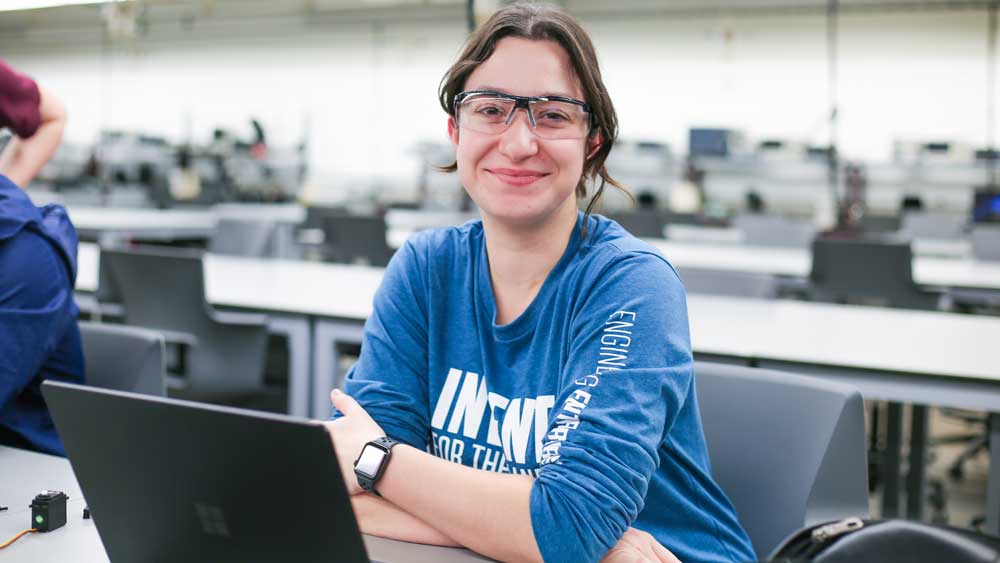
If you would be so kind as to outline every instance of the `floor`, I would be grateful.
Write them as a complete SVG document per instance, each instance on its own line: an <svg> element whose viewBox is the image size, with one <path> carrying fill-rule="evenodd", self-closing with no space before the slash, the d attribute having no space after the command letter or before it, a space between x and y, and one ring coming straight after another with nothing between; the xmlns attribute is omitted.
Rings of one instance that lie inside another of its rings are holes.
<svg viewBox="0 0 1000 563"><path fill-rule="evenodd" d="M984 514L988 465L988 452L984 450L965 462L962 479L957 479L948 472L952 462L965 448L965 444L943 444L930 447L927 476L929 485L927 492L929 498L935 495L935 483L939 483L944 499L943 510L932 510L933 502L927 502L924 520L928 522L940 523L965 528L975 528ZM929 430L932 445L935 438L976 432L980 428L945 416L937 409L930 409ZM880 490L876 490L870 497L871 516L878 519L880 510Z"/></svg>

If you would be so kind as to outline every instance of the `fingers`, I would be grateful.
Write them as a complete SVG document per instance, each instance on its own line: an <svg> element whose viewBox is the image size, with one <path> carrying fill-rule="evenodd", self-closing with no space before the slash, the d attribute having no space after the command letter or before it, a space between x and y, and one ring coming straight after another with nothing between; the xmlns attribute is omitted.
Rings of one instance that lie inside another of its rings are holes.
<svg viewBox="0 0 1000 563"><path fill-rule="evenodd" d="M621 545L628 545L643 556L645 561L649 561L655 563L680 563L679 559L671 552L657 541L652 535L645 531L633 528L629 528L625 533L621 539Z"/></svg>
<svg viewBox="0 0 1000 563"><path fill-rule="evenodd" d="M679 559L650 534L644 531L636 530L638 536L642 536L643 552L655 562L662 563L680 563Z"/></svg>
<svg viewBox="0 0 1000 563"><path fill-rule="evenodd" d="M330 397L333 406L346 416L353 414L362 407L350 396L337 389L331 391Z"/></svg>
<svg viewBox="0 0 1000 563"><path fill-rule="evenodd" d="M612 548L601 561L601 563L654 563L630 546Z"/></svg>
<svg viewBox="0 0 1000 563"><path fill-rule="evenodd" d="M671 552L666 548L658 543L657 543L653 547L654 552L658 558L659 563L681 563L679 559Z"/></svg>

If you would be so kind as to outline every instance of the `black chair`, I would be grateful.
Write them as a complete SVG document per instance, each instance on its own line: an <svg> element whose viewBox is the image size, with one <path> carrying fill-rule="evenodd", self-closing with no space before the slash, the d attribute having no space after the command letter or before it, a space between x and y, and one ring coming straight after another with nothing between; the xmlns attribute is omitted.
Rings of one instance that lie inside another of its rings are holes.
<svg viewBox="0 0 1000 563"><path fill-rule="evenodd" d="M778 297L781 286L780 280L775 276L767 274L680 267L676 269L688 294L699 294L743 297L761 299L774 299Z"/></svg>
<svg viewBox="0 0 1000 563"><path fill-rule="evenodd" d="M912 251L909 244L868 239L845 239L817 238L812 244L812 267L810 275L810 294L813 300L839 303L872 304L901 308L935 310L939 308L940 295L922 290L915 284L912 274Z"/></svg>
<svg viewBox="0 0 1000 563"><path fill-rule="evenodd" d="M607 214L607 217L615 221L633 236L643 238L665 238L664 230L670 220L670 215L667 211L653 210L634 210Z"/></svg>
<svg viewBox="0 0 1000 563"><path fill-rule="evenodd" d="M899 230L901 222L899 215L866 215L862 215L861 224L862 230L867 233L893 233Z"/></svg>
<svg viewBox="0 0 1000 563"><path fill-rule="evenodd" d="M387 265L394 252L388 245L386 240L387 228L384 217L376 215L357 215L344 210L328 209L322 212L315 212L310 219L316 221L323 233L323 259L330 262L343 263L360 263L383 267Z"/></svg>
<svg viewBox="0 0 1000 563"><path fill-rule="evenodd" d="M135 327L87 322L79 322L79 326L85 363L87 384L98 387L161 396L166 396L165 368L165 345L163 335L151 330Z"/></svg>
<svg viewBox="0 0 1000 563"><path fill-rule="evenodd" d="M146 327L163 333L169 343L180 348L179 377L168 376L168 386L172 396L196 400L223 402L237 402L251 397L264 390L264 369L268 332L266 315L215 311L206 301L201 251L163 247L148 247L139 249L102 251L102 261L107 261L123 301L125 323L132 325Z"/></svg>
<svg viewBox="0 0 1000 563"><path fill-rule="evenodd" d="M261 258L272 256L272 240L275 236L276 224L272 222L262 221L231 219L220 219L217 223L216 228L208 244L208 250L212 253Z"/></svg>
<svg viewBox="0 0 1000 563"><path fill-rule="evenodd" d="M704 362L695 362L697 398L714 478L733 504L759 558L763 559L787 536L802 527L837 518L869 516L866 479L864 414L860 392L850 386L817 378L772 370Z"/></svg>
<svg viewBox="0 0 1000 563"><path fill-rule="evenodd" d="M778 215L756 214L740 214L733 219L732 225L743 233L743 240L744 244L759 246L788 247L805 249L809 246L815 235L815 229L809 221L802 219L791 218Z"/></svg>

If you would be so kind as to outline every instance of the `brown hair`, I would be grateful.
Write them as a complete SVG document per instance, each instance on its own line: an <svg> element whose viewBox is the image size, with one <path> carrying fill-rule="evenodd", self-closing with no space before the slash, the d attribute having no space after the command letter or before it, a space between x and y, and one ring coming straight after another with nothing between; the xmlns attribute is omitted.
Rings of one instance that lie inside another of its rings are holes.
<svg viewBox="0 0 1000 563"><path fill-rule="evenodd" d="M602 133L602 142L596 154L585 162L576 193L579 198L587 196L587 179L596 182L600 177L600 182L585 211L589 215L603 193L606 182L632 197L628 190L608 174L605 162L617 137L617 115L602 79L595 50L589 36L573 17L559 7L537 4L517 3L500 9L474 31L457 60L443 76L439 89L439 99L444 111L455 117L455 96L462 92L471 73L492 55L498 42L507 37L552 41L560 45L569 56L575 76L580 80L586 101L590 106L593 125L590 134ZM457 168L457 162L439 168L443 171L454 172Z"/></svg>

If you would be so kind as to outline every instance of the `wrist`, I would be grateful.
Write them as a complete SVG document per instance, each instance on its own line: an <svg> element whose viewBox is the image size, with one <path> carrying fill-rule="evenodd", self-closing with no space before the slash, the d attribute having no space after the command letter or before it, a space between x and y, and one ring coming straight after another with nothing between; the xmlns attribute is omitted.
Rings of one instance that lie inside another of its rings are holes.
<svg viewBox="0 0 1000 563"><path fill-rule="evenodd" d="M366 443L362 449L354 463L354 471L359 485L363 491L372 493L377 496L381 496L375 487L384 474L392 458L392 451L397 442L386 436L382 436Z"/></svg>

